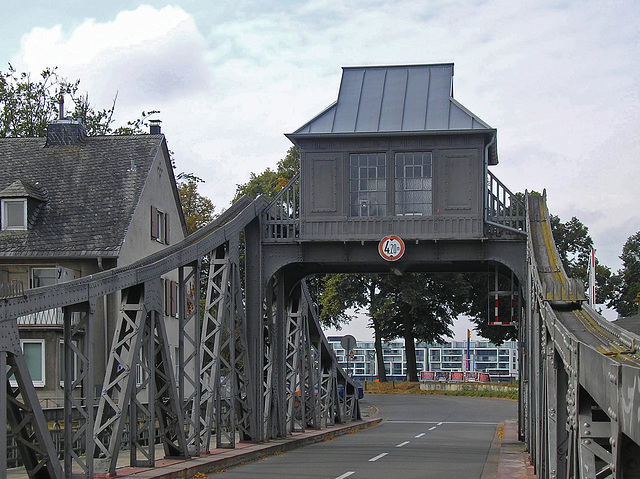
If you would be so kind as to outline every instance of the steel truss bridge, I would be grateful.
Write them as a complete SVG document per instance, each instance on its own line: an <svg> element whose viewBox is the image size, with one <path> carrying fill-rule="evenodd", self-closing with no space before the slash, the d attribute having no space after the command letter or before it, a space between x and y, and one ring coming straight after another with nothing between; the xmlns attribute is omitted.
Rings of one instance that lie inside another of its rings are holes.
<svg viewBox="0 0 640 479"><path fill-rule="evenodd" d="M160 438L166 457L197 457L215 446L233 448L239 440L261 442L301 430L359 419L360 415L356 386L339 366L319 326L317 312L303 279L309 270L295 265L286 269L278 253L300 234L296 179L275 201L241 199L215 221L179 243L127 267L107 271L59 285L29 290L19 295L8 294L0 302L0 427L12 431L28 475L34 478L91 477L95 474L113 474L128 431L130 466L153 466L156 459L153 437ZM485 226L523 232L520 245L526 244L526 277L521 285L519 425L540 477L623 478L640 476L640 359L636 336L611 325L586 304L580 287L565 275L553 241L545 198L529 195L521 226L511 223L516 217L504 207L492 208L501 214L485 217ZM20 347L17 317L54 308L63 308L66 365L78 362L75 377L68 365L65 375L64 425L64 453L59 459ZM114 292L121 297L120 312L100 397L94 397L93 343L79 338L91 338L96 300ZM162 311L161 275L177 270L179 278L179 376L172 363ZM7 435L0 435L0 471L6 471ZM344 245L344 261L358 261L358 253ZM79 386L84 393L81 398L72 393ZM307 250L298 263L314 255ZM267 241L277 246L265 251Z"/></svg>

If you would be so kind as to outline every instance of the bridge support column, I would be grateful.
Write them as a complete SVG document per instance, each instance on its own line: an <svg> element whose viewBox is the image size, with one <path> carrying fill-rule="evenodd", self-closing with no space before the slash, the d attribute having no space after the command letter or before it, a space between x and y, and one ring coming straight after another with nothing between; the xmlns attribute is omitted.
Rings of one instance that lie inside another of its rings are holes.
<svg viewBox="0 0 640 479"><path fill-rule="evenodd" d="M0 322L0 425L3 438L0 444L0 467L6 472L7 444L6 432L8 424L15 439L19 454L30 478L51 478L62 479L64 474L59 460L25 360L21 348L16 320ZM12 381L16 383L16 387L11 386Z"/></svg>
<svg viewBox="0 0 640 479"><path fill-rule="evenodd" d="M268 308L263 275L260 218L258 217L248 224L244 229L245 252L245 264L244 275L246 318L247 350L247 362L245 370L250 382L253 386L248 398L250 409L252 429L248 439L259 442L265 440L265 396L267 392L266 384L271 382L266 380L265 365L265 351L268 347L267 342L268 337L265 333L265 325L268 316L265 308Z"/></svg>
<svg viewBox="0 0 640 479"><path fill-rule="evenodd" d="M200 379L199 375L200 363L200 284L201 260L200 259L190 265L180 267L178 271L179 303L179 346L178 357L180 374L178 380L178 386L179 402L185 422L185 428L187 432L186 440L189 454L194 457L199 457L201 451L200 442L201 426L199 410L200 402Z"/></svg>
<svg viewBox="0 0 640 479"><path fill-rule="evenodd" d="M303 303L298 286L288 299L286 323L286 350L285 354L286 376L286 384L285 388L287 434L305 430L305 419L306 415L305 406L305 379L306 371L304 357L304 340L305 316L303 312Z"/></svg>
<svg viewBox="0 0 640 479"><path fill-rule="evenodd" d="M166 456L186 457L187 453L185 433L178 400L176 382L168 346L168 340L162 313L162 295L161 278L122 290L121 308L114 336L96 419L94 435L94 473L115 475L118 456L124 437L127 413L129 417L130 466L153 466L155 461L155 435L157 421Z"/></svg>
<svg viewBox="0 0 640 479"><path fill-rule="evenodd" d="M65 396L64 413L64 441L65 445L64 460L64 468L67 477L72 477L74 466L79 467L83 474L88 477L93 477L93 457L90 453L93 449L93 437L95 408L95 402L93 356L94 352L93 343L93 316L95 309L95 299L87 303L63 308L64 340L64 392ZM73 448L75 444L80 444L80 452ZM78 428L74 430L74 423L78 423Z"/></svg>

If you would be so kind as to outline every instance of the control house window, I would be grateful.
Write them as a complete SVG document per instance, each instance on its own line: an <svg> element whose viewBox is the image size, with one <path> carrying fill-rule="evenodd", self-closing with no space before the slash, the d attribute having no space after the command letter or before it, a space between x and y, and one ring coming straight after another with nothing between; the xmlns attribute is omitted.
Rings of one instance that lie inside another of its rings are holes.
<svg viewBox="0 0 640 479"><path fill-rule="evenodd" d="M432 215L433 198L432 193L432 156L430 152L406 152L395 154L395 214L399 216L428 216Z"/></svg>
<svg viewBox="0 0 640 479"><path fill-rule="evenodd" d="M26 199L1 199L1 225L3 230L27 230L27 203Z"/></svg>
<svg viewBox="0 0 640 479"><path fill-rule="evenodd" d="M383 153L372 153L368 154L350 154L350 216L370 217L385 216L387 203L386 196L386 180L387 176L386 165L386 155Z"/></svg>

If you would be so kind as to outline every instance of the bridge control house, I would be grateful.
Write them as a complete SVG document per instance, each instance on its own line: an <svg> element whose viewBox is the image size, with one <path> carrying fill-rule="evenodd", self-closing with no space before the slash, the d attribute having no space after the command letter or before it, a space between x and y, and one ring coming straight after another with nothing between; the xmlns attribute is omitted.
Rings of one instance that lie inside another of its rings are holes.
<svg viewBox="0 0 640 479"><path fill-rule="evenodd" d="M301 235L317 238L374 239L386 235L389 229L405 238L478 238L484 236L484 180L488 165L497 165L496 131L464 107L453 98L453 64L409 66L344 68L337 102L289 136L300 150L303 175L301 180L303 225Z"/></svg>
<svg viewBox="0 0 640 479"><path fill-rule="evenodd" d="M303 259L305 272L387 272L460 270L499 273L501 278L514 277L510 285L491 288L502 295L516 290L525 276L524 245L525 205L493 175L489 168L498 164L497 131L453 98L454 64L348 67L343 70L337 101L295 131L286 135L300 151L301 163L298 184L289 184L263 220L267 277L288 262ZM397 250L404 258L379 256L379 241L391 234L406 246ZM291 251L276 247L278 243L296 243L300 246L295 258L281 259Z"/></svg>

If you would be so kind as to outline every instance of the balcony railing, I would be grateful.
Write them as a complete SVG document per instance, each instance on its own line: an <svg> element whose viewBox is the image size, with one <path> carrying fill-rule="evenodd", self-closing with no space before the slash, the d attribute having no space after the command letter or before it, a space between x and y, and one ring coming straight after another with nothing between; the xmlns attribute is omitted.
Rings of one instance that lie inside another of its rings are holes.
<svg viewBox="0 0 640 479"><path fill-rule="evenodd" d="M270 242L295 242L301 240L321 239L349 237L362 238L370 236L376 238L388 232L390 220L408 235L449 235L458 234L466 237L497 236L518 234L526 235L526 215L524 202L491 173L487 171L487 177L484 218L450 217L443 215L439 217L401 217L349 218L347 222L343 216L329 220L325 218L314 222L305 217L304 226L300 216L300 173L298 172L269 205L263 213L263 238ZM409 221L418 222L419 226L408 225Z"/></svg>
<svg viewBox="0 0 640 479"><path fill-rule="evenodd" d="M526 214L524 202L514 194L501 182L489 170L487 173L487 185L485 211L486 234L490 236L499 236L504 233L508 232L526 235Z"/></svg>
<svg viewBox="0 0 640 479"><path fill-rule="evenodd" d="M23 285L22 281L12 281L8 283L0 283L0 299L6 299L23 295L24 293Z"/></svg>
<svg viewBox="0 0 640 479"><path fill-rule="evenodd" d="M299 192L300 174L298 171L289 182L268 206L263 214L264 238L273 241L278 241L289 242L294 241L300 236L300 209Z"/></svg>
<svg viewBox="0 0 640 479"><path fill-rule="evenodd" d="M63 312L62 308L54 308L18 317L17 320L17 324L21 326L58 326L62 327L64 325L63 318ZM76 325L80 317L80 313L74 311L71 315L71 321L72 325Z"/></svg>

